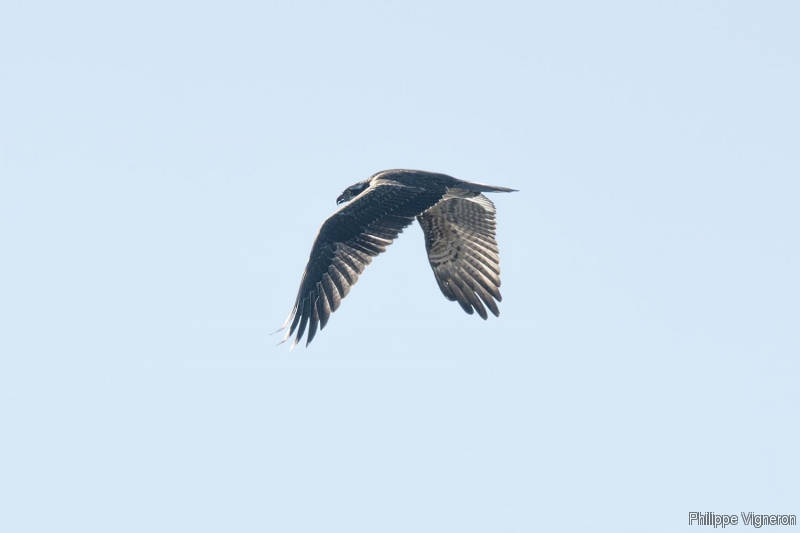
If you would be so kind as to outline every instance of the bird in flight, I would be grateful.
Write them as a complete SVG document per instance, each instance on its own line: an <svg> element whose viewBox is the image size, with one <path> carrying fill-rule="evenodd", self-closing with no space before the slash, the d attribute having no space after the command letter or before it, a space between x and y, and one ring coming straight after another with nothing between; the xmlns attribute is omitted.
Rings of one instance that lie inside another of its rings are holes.
<svg viewBox="0 0 800 533"><path fill-rule="evenodd" d="M287 320L279 330L288 329L280 344L288 340L296 333L292 348L300 341L307 329L306 346L325 325L372 259L384 251L416 217L423 229L428 258L439 287L448 300L457 301L465 312L472 315L475 310L485 320L487 316L486 306L496 316L500 316L497 302L501 302L498 249L495 237L495 207L483 192L516 192L512 189L463 181L444 174L415 170L394 169L380 172L347 188L337 199L337 205L347 202L323 223L314 242L294 306Z"/></svg>

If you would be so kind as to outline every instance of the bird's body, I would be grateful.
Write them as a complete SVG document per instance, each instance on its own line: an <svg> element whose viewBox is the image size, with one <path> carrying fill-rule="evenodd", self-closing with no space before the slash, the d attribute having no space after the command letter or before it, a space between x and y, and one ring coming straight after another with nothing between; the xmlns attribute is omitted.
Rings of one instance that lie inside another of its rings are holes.
<svg viewBox="0 0 800 533"><path fill-rule="evenodd" d="M457 301L467 313L477 312L484 319L488 317L484 304L496 316L500 316L496 302L500 301L499 259L495 235L495 207L482 192L514 192L512 189L462 181L446 175L422 171L397 169L380 172L346 189L337 200L337 204L348 202L324 222L315 240L302 280L294 308L281 329L289 327L282 343L297 332L293 345L297 345L308 328L307 345L313 339L318 329L322 329L373 257L381 253L416 218L422 227L430 263L439 286L446 298Z"/></svg>

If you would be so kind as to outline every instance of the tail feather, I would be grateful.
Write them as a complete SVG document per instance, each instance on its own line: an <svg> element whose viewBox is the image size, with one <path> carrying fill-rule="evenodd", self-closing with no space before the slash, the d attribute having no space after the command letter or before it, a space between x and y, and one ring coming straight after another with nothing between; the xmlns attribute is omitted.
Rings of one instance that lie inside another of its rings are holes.
<svg viewBox="0 0 800 533"><path fill-rule="evenodd" d="M518 190L504 187L488 185L479 183L472 182L468 182L474 189L480 192L518 192Z"/></svg>

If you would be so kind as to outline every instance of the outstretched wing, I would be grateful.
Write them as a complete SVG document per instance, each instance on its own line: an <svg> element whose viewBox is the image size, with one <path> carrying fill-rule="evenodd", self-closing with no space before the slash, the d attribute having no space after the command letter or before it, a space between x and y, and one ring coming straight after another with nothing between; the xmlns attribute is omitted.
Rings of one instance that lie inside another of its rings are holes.
<svg viewBox="0 0 800 533"><path fill-rule="evenodd" d="M294 308L281 329L291 324L281 343L297 332L292 348L300 341L308 327L307 345L312 341L318 329L324 328L331 314L337 310L342 300L374 257L385 251L402 230L412 223L415 217L436 203L444 194L444 188L437 191L403 185L389 180L376 180L370 187L327 219L320 229L311 251L308 263L305 269Z"/></svg>
<svg viewBox="0 0 800 533"><path fill-rule="evenodd" d="M497 302L501 302L499 257L495 234L495 206L489 199L477 192L450 188L442 200L418 217L424 232L429 261L440 289L448 300L457 301L467 314L473 314L473 308L485 320L488 316L484 304L496 316L500 316Z"/></svg>

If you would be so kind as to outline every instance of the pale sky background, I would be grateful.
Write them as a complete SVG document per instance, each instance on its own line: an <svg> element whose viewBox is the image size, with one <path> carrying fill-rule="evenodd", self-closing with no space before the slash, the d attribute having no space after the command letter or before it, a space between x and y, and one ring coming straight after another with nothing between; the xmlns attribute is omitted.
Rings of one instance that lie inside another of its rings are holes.
<svg viewBox="0 0 800 533"><path fill-rule="evenodd" d="M377 532L684 531L691 511L800 514L800 3L795 1L555 2L49 2L7 0L0 7L0 528L10 532ZM344 188L380 170L399 167L440 171L465 179L521 189L513 195L495 195L503 272L501 318L483 322L442 297L427 263L421 231L414 225L372 265L309 349L276 347L278 328L291 309L314 236Z"/></svg>

